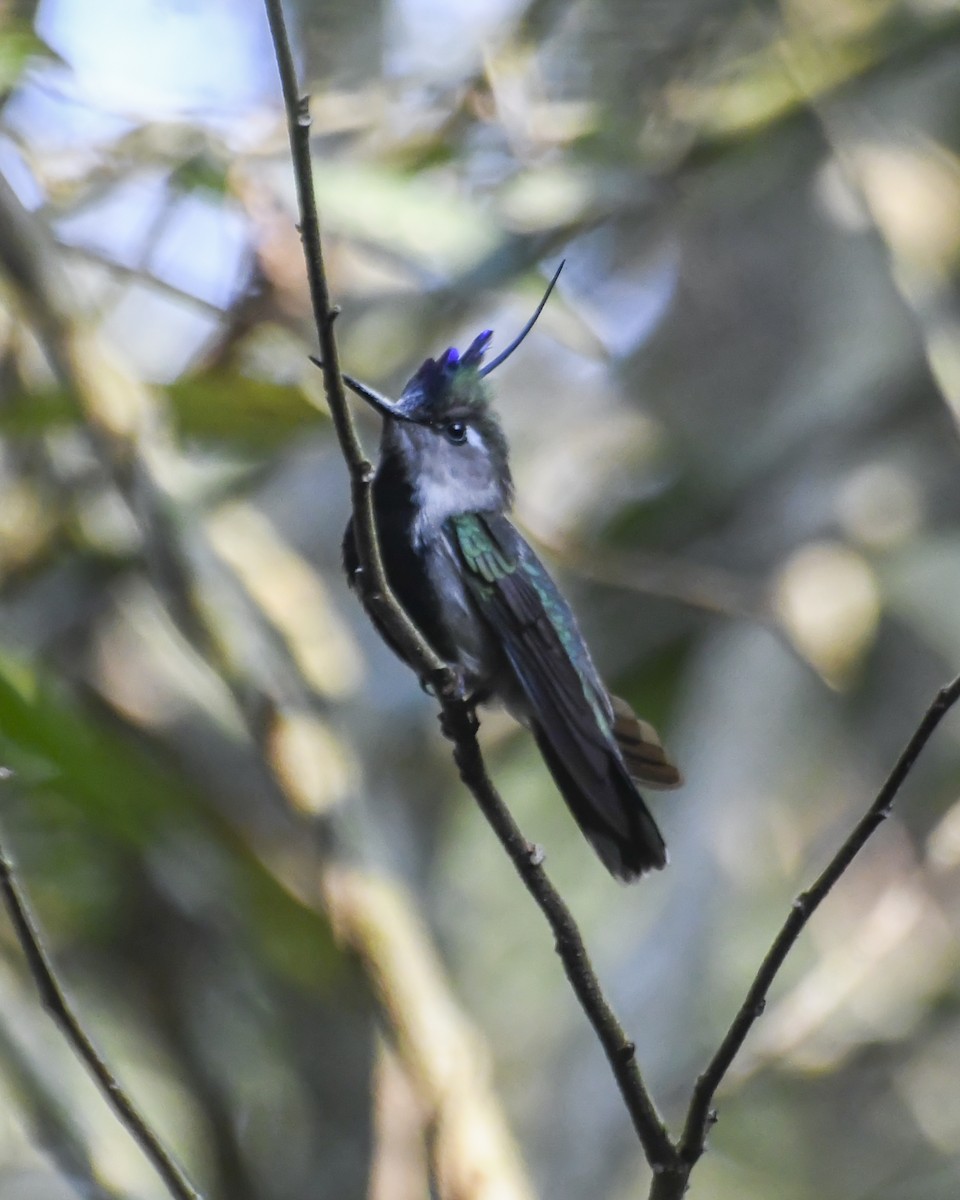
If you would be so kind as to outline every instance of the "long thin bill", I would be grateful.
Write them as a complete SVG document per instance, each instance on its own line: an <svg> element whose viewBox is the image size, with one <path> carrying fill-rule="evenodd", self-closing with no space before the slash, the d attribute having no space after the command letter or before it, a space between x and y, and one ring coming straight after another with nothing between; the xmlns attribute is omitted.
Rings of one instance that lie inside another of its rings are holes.
<svg viewBox="0 0 960 1200"><path fill-rule="evenodd" d="M342 371L341 376L344 382L352 391L363 399L383 415L396 419L409 420L407 416L397 408L396 402ZM322 369L323 365L322 361L311 355L310 360L318 367Z"/></svg>
<svg viewBox="0 0 960 1200"><path fill-rule="evenodd" d="M534 313L517 336L495 359L484 367L479 373L481 377L485 377L505 361L519 346L534 326L545 306L564 266L566 260L562 259Z"/></svg>

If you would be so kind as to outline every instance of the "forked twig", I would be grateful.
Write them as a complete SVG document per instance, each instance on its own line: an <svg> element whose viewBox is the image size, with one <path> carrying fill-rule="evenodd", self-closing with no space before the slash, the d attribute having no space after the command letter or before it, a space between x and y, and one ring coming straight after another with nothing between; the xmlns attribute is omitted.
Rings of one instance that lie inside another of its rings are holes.
<svg viewBox="0 0 960 1200"><path fill-rule="evenodd" d="M680 1200L687 1188L691 1171L703 1153L713 1119L712 1106L718 1088L763 1007L772 982L809 919L889 812L895 797L936 727L960 697L960 676L938 693L874 802L813 885L796 899L719 1047L695 1085L682 1134L675 1144L659 1115L636 1064L634 1048L603 995L572 914L542 868L536 849L526 841L488 776L476 737L476 720L471 708L456 694L454 674L442 664L387 588L378 546L370 489L372 470L364 456L347 407L333 333L336 310L331 306L325 277L310 159L308 102L300 93L280 0L265 0L283 89L300 210L300 227L321 351L326 394L350 476L354 515L365 598L424 682L432 684L441 706L443 727L451 742L460 774L553 931L557 949L569 981L604 1050L654 1176L650 1192L651 1200Z"/></svg>

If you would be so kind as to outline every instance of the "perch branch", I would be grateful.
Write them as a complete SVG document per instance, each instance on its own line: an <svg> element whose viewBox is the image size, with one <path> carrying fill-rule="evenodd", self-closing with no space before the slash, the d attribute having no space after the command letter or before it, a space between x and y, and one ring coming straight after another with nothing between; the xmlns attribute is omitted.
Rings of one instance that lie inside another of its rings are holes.
<svg viewBox="0 0 960 1200"><path fill-rule="evenodd" d="M676 1151L644 1083L635 1056L635 1049L604 995L571 912L541 866L539 849L526 840L488 776L469 716L455 718L464 722L448 731L454 743L454 756L463 782L469 788L526 887L547 920L554 935L556 948L568 979L606 1055L650 1167L657 1173L675 1163Z"/></svg>
<svg viewBox="0 0 960 1200"><path fill-rule="evenodd" d="M372 606L406 661L412 663L423 681L432 685L442 709L443 725L454 746L453 751L461 776L553 931L564 970L606 1054L651 1168L658 1172L674 1162L677 1155L638 1070L633 1047L605 999L573 916L540 866L537 855L523 837L486 773L476 736L476 722L471 707L458 695L456 674L442 663L389 591L379 552L371 491L372 469L362 452L347 406L333 331L337 311L331 305L324 267L309 145L309 99L300 93L280 0L265 0L281 81L298 196L300 227L321 353L325 391L350 476L364 599L369 610Z"/></svg>
<svg viewBox="0 0 960 1200"><path fill-rule="evenodd" d="M375 610L406 661L415 663L421 678L438 686L438 690L453 689L455 680L390 592L378 546L372 500L373 467L366 458L354 426L345 393L333 327L339 310L331 304L322 249L310 151L310 127L309 96L300 94L294 60L280 0L265 0L278 68L289 135L299 211L299 229L304 252L310 295L319 340L324 388L334 426L350 476L351 498L361 572L359 585L367 607Z"/></svg>

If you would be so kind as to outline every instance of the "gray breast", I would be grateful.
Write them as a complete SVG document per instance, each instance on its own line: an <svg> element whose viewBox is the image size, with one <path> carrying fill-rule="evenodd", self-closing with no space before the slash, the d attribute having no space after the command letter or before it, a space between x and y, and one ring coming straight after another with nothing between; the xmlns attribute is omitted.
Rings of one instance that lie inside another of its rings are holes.
<svg viewBox="0 0 960 1200"><path fill-rule="evenodd" d="M443 620L450 636L450 642L456 649L456 663L464 671L468 688L472 691L496 694L505 702L508 697L503 693L511 691L512 673L497 640L474 606L465 582L463 570L446 530L442 530L421 542L420 551L425 569L436 592L443 597L442 610Z"/></svg>

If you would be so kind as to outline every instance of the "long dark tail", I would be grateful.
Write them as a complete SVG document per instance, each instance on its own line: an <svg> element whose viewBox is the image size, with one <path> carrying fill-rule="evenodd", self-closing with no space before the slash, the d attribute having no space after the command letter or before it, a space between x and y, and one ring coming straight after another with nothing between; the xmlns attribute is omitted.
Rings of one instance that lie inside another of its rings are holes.
<svg viewBox="0 0 960 1200"><path fill-rule="evenodd" d="M533 732L542 755L575 820L611 874L624 881L631 881L646 871L665 867L667 860L665 843L653 818L615 749L610 747L603 773L597 776L589 788L583 786L568 765L560 748L555 746L542 728L534 724Z"/></svg>

